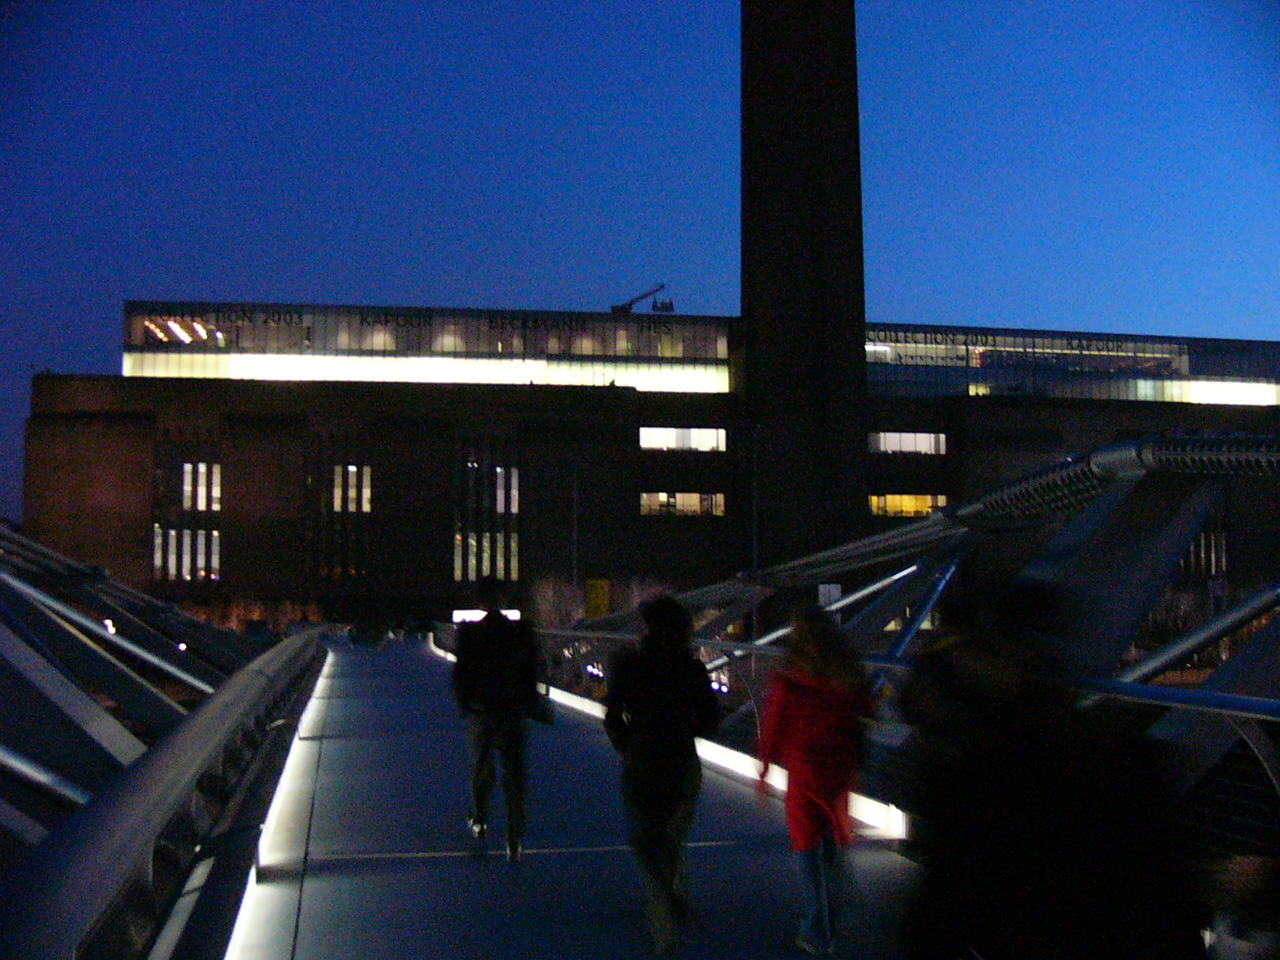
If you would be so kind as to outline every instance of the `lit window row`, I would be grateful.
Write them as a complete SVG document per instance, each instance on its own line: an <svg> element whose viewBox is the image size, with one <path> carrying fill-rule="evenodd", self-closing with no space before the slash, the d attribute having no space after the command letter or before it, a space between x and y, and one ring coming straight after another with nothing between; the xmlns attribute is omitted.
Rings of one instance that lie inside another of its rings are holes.
<svg viewBox="0 0 1280 960"><path fill-rule="evenodd" d="M372 509L372 469L370 465L339 464L333 466L332 510L336 513L370 513Z"/></svg>
<svg viewBox="0 0 1280 960"><path fill-rule="evenodd" d="M222 485L221 480L221 467L220 463L196 462L183 462L182 467L182 511L217 512L221 510Z"/></svg>
<svg viewBox="0 0 1280 960"><path fill-rule="evenodd" d="M394 309L257 305L211 305L186 310L177 304L166 307L127 308L127 348L147 347L186 352L238 351L283 354L354 352L391 354L413 357L447 354L487 356L609 356L660 359L729 359L727 320L693 320L671 316L564 314L511 311L456 311L437 309Z"/></svg>
<svg viewBox="0 0 1280 960"><path fill-rule="evenodd" d="M642 427L639 430L640 448L646 450L685 450L705 452L724 452L726 448L726 430L721 428Z"/></svg>
<svg viewBox="0 0 1280 960"><path fill-rule="evenodd" d="M881 494L868 496L870 513L875 516L902 517L921 517L930 515L934 510L947 506L947 496L938 494Z"/></svg>
<svg viewBox="0 0 1280 960"><path fill-rule="evenodd" d="M153 524L153 574L157 580L182 581L220 580L221 571L221 539L219 530L162 528L160 524Z"/></svg>
<svg viewBox="0 0 1280 960"><path fill-rule="evenodd" d="M721 493L683 493L643 492L640 496L640 511L642 515L723 516L725 511L725 495Z"/></svg>
<svg viewBox="0 0 1280 960"><path fill-rule="evenodd" d="M474 581L488 576L511 581L519 579L519 555L520 471L513 452L486 439L462 451L460 483L453 546L454 581Z"/></svg>
<svg viewBox="0 0 1280 960"><path fill-rule="evenodd" d="M459 582L465 579L472 582L484 577L494 577L500 580L515 581L519 579L519 533L514 531L478 532L473 530L465 533L457 532L454 537L454 579Z"/></svg>
<svg viewBox="0 0 1280 960"><path fill-rule="evenodd" d="M272 381L326 381L595 386L630 387L642 392L697 393L729 393L729 364L714 360L681 359L651 360L588 355L555 357L493 357L430 355L426 356L380 355L297 355L285 353L172 353L129 351L123 355L123 376L195 378Z"/></svg>
<svg viewBox="0 0 1280 960"><path fill-rule="evenodd" d="M946 435L942 433L912 432L878 432L869 434L868 441L869 451L873 453L913 453L931 455L945 455L947 451L946 446Z"/></svg>

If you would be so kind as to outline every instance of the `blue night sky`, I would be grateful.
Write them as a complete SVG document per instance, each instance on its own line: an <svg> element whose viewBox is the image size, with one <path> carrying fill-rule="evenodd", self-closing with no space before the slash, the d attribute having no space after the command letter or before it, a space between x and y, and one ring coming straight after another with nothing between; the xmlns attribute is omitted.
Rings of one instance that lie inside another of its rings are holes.
<svg viewBox="0 0 1280 960"><path fill-rule="evenodd" d="M0 515L20 517L22 432L32 371L118 373L125 298L601 309L665 280L679 312L733 315L739 311L739 12L734 0L566 0L554 4L514 0L346 0L321 5L250 2L0 3ZM1069 5L987 0L858 0L868 315L869 319L1273 339L1280 310L1280 8L1265 0L1073 0Z"/></svg>

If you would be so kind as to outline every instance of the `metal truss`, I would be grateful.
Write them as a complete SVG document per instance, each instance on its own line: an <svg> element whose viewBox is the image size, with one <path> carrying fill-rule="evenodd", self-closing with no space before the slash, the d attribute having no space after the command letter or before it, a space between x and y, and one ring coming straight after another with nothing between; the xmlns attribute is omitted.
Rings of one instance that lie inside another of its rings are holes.
<svg viewBox="0 0 1280 960"><path fill-rule="evenodd" d="M923 625L950 586L957 563L977 559L1026 531L1055 530L1023 566L1015 579L1051 590L1063 600L1049 639L1076 678L1085 709L1106 700L1140 705L1157 716L1148 733L1174 748L1179 792L1188 797L1232 751L1246 745L1280 807L1280 755L1273 732L1280 717L1280 618L1261 630L1255 630L1280 604L1280 582L1264 587L1184 635L1130 664L1136 636L1209 516L1221 506L1232 482L1242 478L1280 479L1280 440L1275 437L1173 435L1111 445L1070 458L970 502L833 549L679 595L692 611L709 670L734 672L737 686L747 687L733 716L753 712L764 672L756 668L788 629L760 630L761 609L778 594L827 582L841 584L842 598L827 606L891 695L909 673ZM576 643L582 657L603 660L600 649L638 637L642 625L632 613L581 621L566 631L544 631L550 645ZM1209 646L1253 630L1252 636L1196 687L1155 685L1150 682Z"/></svg>
<svg viewBox="0 0 1280 960"><path fill-rule="evenodd" d="M309 688L321 661L316 629L271 646L197 620L111 579L105 572L70 561L5 526L0 528L0 882L0 957L136 957L148 949L197 863L205 884L214 884L217 859L243 889L244 843L235 856L227 856L245 791L271 772L267 761L292 739L290 728L272 729Z"/></svg>

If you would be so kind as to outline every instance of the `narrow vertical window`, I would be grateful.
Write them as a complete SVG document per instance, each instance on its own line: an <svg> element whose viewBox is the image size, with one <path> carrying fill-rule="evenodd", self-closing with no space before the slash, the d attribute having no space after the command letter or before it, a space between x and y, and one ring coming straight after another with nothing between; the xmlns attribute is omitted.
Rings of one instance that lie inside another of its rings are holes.
<svg viewBox="0 0 1280 960"><path fill-rule="evenodd" d="M510 580L514 581L519 579L518 533L512 532L510 535Z"/></svg>
<svg viewBox="0 0 1280 960"><path fill-rule="evenodd" d="M189 528L182 530L182 547L181 551L182 567L182 578L185 582L191 580L192 542L192 532Z"/></svg>
<svg viewBox="0 0 1280 960"><path fill-rule="evenodd" d="M505 552L505 534L499 530L495 535L496 542L495 547L495 576L500 580L505 579L506 575Z"/></svg>
<svg viewBox="0 0 1280 960"><path fill-rule="evenodd" d="M495 512L500 515L505 513L506 498L505 485L505 471L503 467L497 467L495 470Z"/></svg>
<svg viewBox="0 0 1280 960"><path fill-rule="evenodd" d="M206 511L208 504L207 500L208 480L208 465L204 462L199 462L196 466L196 484L195 488L196 500L196 511L201 512Z"/></svg>
<svg viewBox="0 0 1280 960"><path fill-rule="evenodd" d="M361 512L366 513L371 512L372 496L371 466L365 465L362 469L361 502Z"/></svg>
<svg viewBox="0 0 1280 960"><path fill-rule="evenodd" d="M491 573L491 534L486 530L482 535L481 542L481 568L480 572L482 577L488 577Z"/></svg>
<svg viewBox="0 0 1280 960"><path fill-rule="evenodd" d="M210 477L210 502L209 509L213 512L220 512L221 508L222 489L221 478L221 467L219 463L213 463L210 468L211 472Z"/></svg>
<svg viewBox="0 0 1280 960"><path fill-rule="evenodd" d="M167 571L168 579L172 581L177 579L177 554L178 534L175 529L170 528L168 531L168 544Z"/></svg>
<svg viewBox="0 0 1280 960"><path fill-rule="evenodd" d="M201 529L196 531L196 579L201 580L205 579L207 574L206 555L206 530Z"/></svg>
<svg viewBox="0 0 1280 960"><path fill-rule="evenodd" d="M343 500L342 495L343 471L341 466L335 465L333 469L333 489L332 493L333 507L334 512L341 512Z"/></svg>
<svg viewBox="0 0 1280 960"><path fill-rule="evenodd" d="M193 463L185 462L182 467L182 507L183 511L188 511L192 509L193 495Z"/></svg>
<svg viewBox="0 0 1280 960"><path fill-rule="evenodd" d="M475 531L468 531L467 536L467 579L474 582L477 578L477 537Z"/></svg>
<svg viewBox="0 0 1280 960"><path fill-rule="evenodd" d="M519 469L513 466L510 470L509 505L509 510L510 514L515 515L519 514Z"/></svg>
<svg viewBox="0 0 1280 960"><path fill-rule="evenodd" d="M456 527L454 537L454 578L455 582L460 582L463 578L463 538L460 529Z"/></svg>
<svg viewBox="0 0 1280 960"><path fill-rule="evenodd" d="M220 532L217 530L212 530L210 537L210 577L215 580L220 579Z"/></svg>
<svg viewBox="0 0 1280 960"><path fill-rule="evenodd" d="M354 465L347 465L347 512L354 513L357 509L357 500L358 484L357 467Z"/></svg>
<svg viewBox="0 0 1280 960"><path fill-rule="evenodd" d="M158 523L153 525L153 573L156 579L160 579L163 573L164 557L164 534L161 527Z"/></svg>

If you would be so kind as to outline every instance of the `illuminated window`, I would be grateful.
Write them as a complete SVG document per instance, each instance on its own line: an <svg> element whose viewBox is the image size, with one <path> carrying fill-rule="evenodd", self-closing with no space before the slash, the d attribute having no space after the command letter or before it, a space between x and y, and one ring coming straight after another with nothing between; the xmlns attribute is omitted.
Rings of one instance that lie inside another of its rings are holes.
<svg viewBox="0 0 1280 960"><path fill-rule="evenodd" d="M200 512L206 512L208 505L208 466L206 462L201 462L196 465L196 510Z"/></svg>
<svg viewBox="0 0 1280 960"><path fill-rule="evenodd" d="M185 528L182 532L182 562L181 566L182 572L182 579L188 581L192 579L192 531Z"/></svg>
<svg viewBox="0 0 1280 960"><path fill-rule="evenodd" d="M210 549L210 578L214 580L220 579L220 561L221 557L220 540L220 532L217 530L212 530L210 537L211 542Z"/></svg>
<svg viewBox="0 0 1280 960"><path fill-rule="evenodd" d="M156 579L160 579L163 573L164 557L164 532L159 523L153 525L153 574Z"/></svg>
<svg viewBox="0 0 1280 960"><path fill-rule="evenodd" d="M211 512L221 511L222 501L222 481L220 464L207 462L183 462L182 467L182 511Z"/></svg>
<svg viewBox="0 0 1280 960"><path fill-rule="evenodd" d="M723 493L706 493L690 492L686 493L644 492L640 495L640 511L642 515L720 516L724 515L725 498Z"/></svg>
<svg viewBox="0 0 1280 960"><path fill-rule="evenodd" d="M518 562L515 556L520 506L520 469L513 464L515 452L499 442L488 440L459 450L458 481L453 544L453 571L455 581L474 581L481 577L494 576L499 579L516 580L518 573Z"/></svg>
<svg viewBox="0 0 1280 960"><path fill-rule="evenodd" d="M639 429L640 447L646 450L687 450L705 452L724 452L726 448L726 430L721 428L642 427Z"/></svg>
<svg viewBox="0 0 1280 960"><path fill-rule="evenodd" d="M991 392L990 384L984 383L971 383L968 388L970 396L989 396Z"/></svg>
<svg viewBox="0 0 1280 960"><path fill-rule="evenodd" d="M336 513L372 513L372 469L370 465L340 464L333 467L332 510Z"/></svg>
<svg viewBox="0 0 1280 960"><path fill-rule="evenodd" d="M868 441L869 451L873 453L913 453L931 455L945 455L947 451L946 446L946 435L942 433L904 432L880 432L869 434Z"/></svg>
<svg viewBox="0 0 1280 960"><path fill-rule="evenodd" d="M921 517L930 515L934 510L948 505L946 495L932 494L881 494L868 496L870 511L874 516L905 517Z"/></svg>

